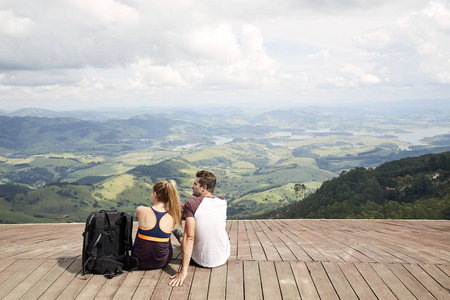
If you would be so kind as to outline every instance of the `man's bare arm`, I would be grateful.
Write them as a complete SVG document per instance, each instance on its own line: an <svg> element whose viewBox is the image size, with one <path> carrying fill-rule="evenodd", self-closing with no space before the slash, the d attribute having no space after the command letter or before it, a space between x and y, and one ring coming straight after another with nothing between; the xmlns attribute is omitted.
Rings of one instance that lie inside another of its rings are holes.
<svg viewBox="0 0 450 300"><path fill-rule="evenodd" d="M169 279L173 279L169 283L169 285L176 286L181 286L187 275L187 272L191 258L192 254L194 241L195 237L195 228L196 224L195 222L195 218L191 217L187 217L185 221L184 235L181 242L182 246L182 257L181 270L176 274Z"/></svg>

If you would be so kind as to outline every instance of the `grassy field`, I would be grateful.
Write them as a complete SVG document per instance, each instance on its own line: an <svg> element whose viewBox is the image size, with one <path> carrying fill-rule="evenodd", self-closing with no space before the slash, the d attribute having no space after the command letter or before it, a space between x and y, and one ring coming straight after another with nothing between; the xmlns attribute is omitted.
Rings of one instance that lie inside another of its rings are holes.
<svg viewBox="0 0 450 300"><path fill-rule="evenodd" d="M406 132L414 128L410 125L389 127L382 119L375 118L360 131L377 128L379 137L361 133L357 135L328 133L330 122L323 121L313 125L324 130L318 135L297 128L305 124L294 118L283 123L288 126L283 132L277 127L278 134L265 127L280 124L274 116L269 116L248 132L237 130L231 134L221 136L240 138L230 142L218 145L214 144L215 136L206 139L187 131L182 125L175 125L175 131L159 140L133 148L126 145L98 145L93 151L73 152L43 152L38 155L9 155L5 149L0 157L0 183L17 182L33 188L26 193L0 198L0 222L15 223L38 222L83 222L90 211L101 209L115 209L132 213L138 205L150 205L151 189L154 182L160 179L175 179L178 185L182 203L191 197L191 187L197 170L206 169L213 171L219 177L216 194L227 198L230 218L244 218L248 215L261 213L279 206L301 200L303 195L295 194L294 185L300 183L307 187L307 193L315 191L323 182L339 175L342 171L357 167L374 167L401 154L401 149L411 145L394 137L396 132ZM188 147L172 142L189 140L192 135L196 145ZM231 124L248 126L249 122L243 118L236 118ZM94 143L95 135L90 135L80 142L87 144ZM46 139L35 145L36 149L43 149ZM141 173L133 171L141 167ZM348 128L357 129L356 125Z"/></svg>

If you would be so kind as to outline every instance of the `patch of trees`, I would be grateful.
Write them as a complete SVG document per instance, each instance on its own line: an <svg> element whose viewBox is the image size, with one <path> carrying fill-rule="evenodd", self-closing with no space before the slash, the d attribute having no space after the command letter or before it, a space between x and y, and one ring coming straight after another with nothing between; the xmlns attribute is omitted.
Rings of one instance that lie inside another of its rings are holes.
<svg viewBox="0 0 450 300"><path fill-rule="evenodd" d="M233 163L233 161L224 157L213 157L215 158L205 159L199 160L195 162L195 165L198 166L216 166L220 165L231 166Z"/></svg>
<svg viewBox="0 0 450 300"><path fill-rule="evenodd" d="M23 193L25 193L31 190L31 189L25 186L21 185L8 183L9 184L1 184L0 187L0 197L5 197Z"/></svg>
<svg viewBox="0 0 450 300"><path fill-rule="evenodd" d="M26 170L13 173L8 175L8 179L13 182L25 184L32 186L35 186L42 182L46 184L50 183L55 181L55 175L45 168L35 167L37 168L33 168Z"/></svg>
<svg viewBox="0 0 450 300"><path fill-rule="evenodd" d="M269 174L277 171L289 169L294 169L298 167L298 164L294 164L291 164L283 166L278 166L262 167L255 171L254 174L255 175L260 175Z"/></svg>
<svg viewBox="0 0 450 300"><path fill-rule="evenodd" d="M440 219L450 219L450 151L439 154L429 154L418 157L402 159L384 164L375 169L371 168L356 168L347 172L343 171L339 177L324 182L316 192L308 196L304 200L280 209L264 216L268 217L299 218L399 218Z"/></svg>
<svg viewBox="0 0 450 300"><path fill-rule="evenodd" d="M184 169L190 169L189 165L185 161L177 159L170 159L172 160L167 160L154 165L142 165L135 168L127 172L127 173L135 175L135 176L144 177L146 176L151 178L153 182L162 179L166 180L175 178L184 177L184 173L179 170Z"/></svg>
<svg viewBox="0 0 450 300"><path fill-rule="evenodd" d="M107 179L112 176L86 176L76 181L75 184L85 185L89 185L91 186Z"/></svg>

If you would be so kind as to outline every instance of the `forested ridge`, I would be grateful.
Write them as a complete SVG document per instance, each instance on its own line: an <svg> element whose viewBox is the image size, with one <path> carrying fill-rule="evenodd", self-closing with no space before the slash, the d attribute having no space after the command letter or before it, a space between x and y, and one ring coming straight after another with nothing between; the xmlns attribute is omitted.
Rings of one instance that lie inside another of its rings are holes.
<svg viewBox="0 0 450 300"><path fill-rule="evenodd" d="M349 171L343 171L339 177L324 182L318 190L308 196L303 200L263 215L262 218L380 218L385 219L389 218L396 219L450 219L450 151L438 154L430 154L417 157L412 157L385 163L376 168L356 168Z"/></svg>

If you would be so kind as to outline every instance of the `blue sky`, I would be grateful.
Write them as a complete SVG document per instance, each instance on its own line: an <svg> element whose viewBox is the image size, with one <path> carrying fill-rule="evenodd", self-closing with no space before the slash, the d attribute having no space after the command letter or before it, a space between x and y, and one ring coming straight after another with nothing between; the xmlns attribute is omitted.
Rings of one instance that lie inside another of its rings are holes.
<svg viewBox="0 0 450 300"><path fill-rule="evenodd" d="M72 0L7 0L0 3L0 109L9 110L28 107L35 107L59 110L83 109L99 107L125 107L214 104L253 105L338 105L380 101L386 102L413 99L450 99L450 1L398 0L282 0L277 1L255 0L204 1Z"/></svg>

